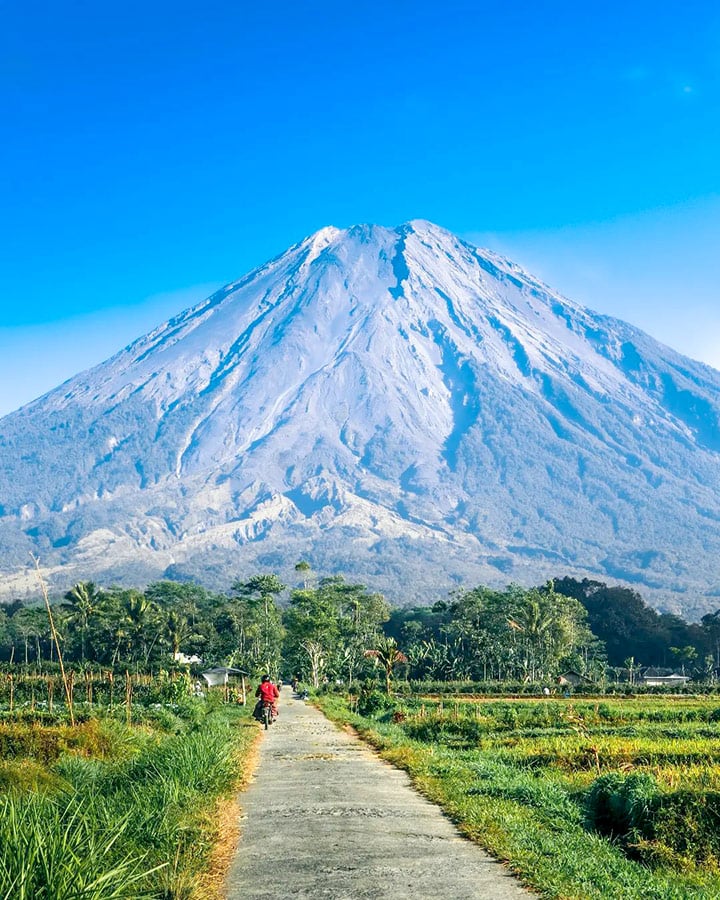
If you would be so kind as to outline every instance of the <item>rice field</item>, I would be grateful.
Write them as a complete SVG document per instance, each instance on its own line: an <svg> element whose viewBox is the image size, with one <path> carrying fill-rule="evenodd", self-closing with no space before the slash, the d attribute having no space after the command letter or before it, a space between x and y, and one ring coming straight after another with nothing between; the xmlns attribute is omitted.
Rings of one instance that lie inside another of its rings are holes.
<svg viewBox="0 0 720 900"><path fill-rule="evenodd" d="M506 700L412 695L360 716L354 703L327 696L318 701L333 718L350 722L391 761L407 769L419 788L446 809L462 830L508 864L544 897L576 900L611 897L632 900L684 900L688 898L720 898L720 699L715 697L545 698Z"/></svg>

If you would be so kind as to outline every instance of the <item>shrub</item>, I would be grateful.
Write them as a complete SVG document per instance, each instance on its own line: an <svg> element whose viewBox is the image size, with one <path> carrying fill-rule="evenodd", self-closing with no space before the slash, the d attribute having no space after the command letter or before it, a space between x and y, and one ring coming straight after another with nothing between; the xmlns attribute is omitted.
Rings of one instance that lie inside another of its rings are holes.
<svg viewBox="0 0 720 900"><path fill-rule="evenodd" d="M638 844L641 840L651 838L653 831L653 821L659 793L656 780L650 774L634 774L626 776L616 773L609 773L596 779L588 792L586 804L586 822L593 829L606 836L618 839L627 850Z"/></svg>
<svg viewBox="0 0 720 900"><path fill-rule="evenodd" d="M365 716L370 716L394 707L394 703L391 697L384 693L378 690L374 683L370 685L363 685L359 693L357 709L359 714Z"/></svg>

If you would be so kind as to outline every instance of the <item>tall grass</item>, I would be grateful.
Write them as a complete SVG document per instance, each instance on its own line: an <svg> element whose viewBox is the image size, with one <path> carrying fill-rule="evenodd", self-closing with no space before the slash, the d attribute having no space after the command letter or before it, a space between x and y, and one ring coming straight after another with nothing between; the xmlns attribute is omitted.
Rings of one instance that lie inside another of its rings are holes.
<svg viewBox="0 0 720 900"><path fill-rule="evenodd" d="M138 900L158 896L153 890L145 889L158 866L149 864L147 853L129 852L121 846L128 832L129 818L99 821L87 812L79 796L64 803L60 798L30 794L21 798L8 796L0 799L0 899L7 900L112 900L116 898L134 898Z"/></svg>
<svg viewBox="0 0 720 900"><path fill-rule="evenodd" d="M50 765L46 791L26 790L21 780L0 799L0 900L102 900L116 898L180 900L197 897L197 877L204 867L214 838L212 814L218 796L228 792L239 778L238 749L246 748L257 732L251 725L244 726L235 709L211 713L182 734L160 735L111 723L97 726L113 746L94 759L74 747ZM36 768L39 762L24 760Z"/></svg>

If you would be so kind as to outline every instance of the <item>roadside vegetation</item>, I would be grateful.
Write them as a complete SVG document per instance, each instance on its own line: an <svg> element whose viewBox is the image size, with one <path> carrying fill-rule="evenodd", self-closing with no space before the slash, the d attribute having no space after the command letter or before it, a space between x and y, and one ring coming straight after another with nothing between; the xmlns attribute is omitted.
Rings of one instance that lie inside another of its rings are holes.
<svg viewBox="0 0 720 900"><path fill-rule="evenodd" d="M222 801L236 789L257 730L242 707L225 704L221 693L207 699L175 696L170 702L133 706L133 723L128 725L122 705L114 711L78 705L75 727L69 725L65 710L52 714L23 706L12 714L0 708L0 899L7 900L110 900L116 898L187 900L219 898L209 873L212 854L218 838L218 816Z"/></svg>

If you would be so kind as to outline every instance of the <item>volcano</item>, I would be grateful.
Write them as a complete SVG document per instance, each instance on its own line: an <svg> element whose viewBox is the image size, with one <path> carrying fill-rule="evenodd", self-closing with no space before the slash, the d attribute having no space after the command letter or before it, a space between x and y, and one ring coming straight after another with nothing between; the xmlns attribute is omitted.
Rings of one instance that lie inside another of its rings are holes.
<svg viewBox="0 0 720 900"><path fill-rule="evenodd" d="M533 584L565 574L628 583L659 608L694 616L717 607L720 585L715 563L720 553L720 372L677 353L629 324L589 310L559 295L515 264L423 220L392 228L369 225L322 230L136 341L110 359L0 420L0 535L4 594L18 596L35 589L27 564L35 553L53 589L65 590L77 580L139 585L158 578L194 578L211 587L226 588L237 576L270 570L287 575L301 558L323 573L342 572L406 604L440 599L454 586Z"/></svg>

